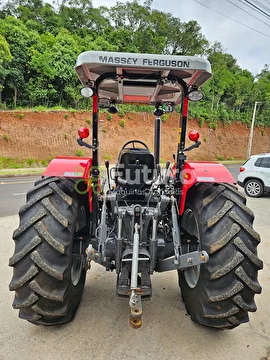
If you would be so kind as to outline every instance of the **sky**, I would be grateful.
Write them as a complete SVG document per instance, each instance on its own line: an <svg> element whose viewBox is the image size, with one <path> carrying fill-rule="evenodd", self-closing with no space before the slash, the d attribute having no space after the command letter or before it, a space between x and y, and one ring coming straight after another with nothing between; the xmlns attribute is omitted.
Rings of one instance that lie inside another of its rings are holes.
<svg viewBox="0 0 270 360"><path fill-rule="evenodd" d="M261 71L265 64L270 65L270 0L248 0L254 4L261 7L269 16L269 17L261 15L252 8L245 6L248 3L244 0L153 0L152 8L171 13L185 22L194 19L199 23L206 38L209 42L220 41L226 52L230 53L236 58L238 63L243 69L247 69L255 75ZM91 0L94 7L105 5L110 7L116 4L116 0ZM211 8L255 30L252 30L218 13L208 8ZM250 15L234 5L236 5L250 13Z"/></svg>

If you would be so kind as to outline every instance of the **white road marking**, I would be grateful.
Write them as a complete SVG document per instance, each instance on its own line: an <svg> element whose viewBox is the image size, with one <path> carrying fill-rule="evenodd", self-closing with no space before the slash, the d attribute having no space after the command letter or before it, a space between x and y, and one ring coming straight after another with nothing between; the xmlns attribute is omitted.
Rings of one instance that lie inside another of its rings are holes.
<svg viewBox="0 0 270 360"><path fill-rule="evenodd" d="M26 195L26 193L14 193L13 195L15 196Z"/></svg>

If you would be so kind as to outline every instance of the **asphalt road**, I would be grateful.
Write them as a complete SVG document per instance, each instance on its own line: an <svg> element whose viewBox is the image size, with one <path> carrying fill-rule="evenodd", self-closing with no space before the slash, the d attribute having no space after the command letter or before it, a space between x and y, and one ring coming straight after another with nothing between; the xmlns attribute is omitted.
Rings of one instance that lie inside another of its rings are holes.
<svg viewBox="0 0 270 360"><path fill-rule="evenodd" d="M39 176L22 176L18 177L5 177L7 178L1 177L0 180L0 217L14 215L18 213L20 207L25 203L26 199L26 192L34 186L34 182L41 178ZM240 165L228 165L227 167L231 173L236 180L238 174Z"/></svg>
<svg viewBox="0 0 270 360"><path fill-rule="evenodd" d="M230 172L234 179L237 180L238 174L239 174L239 170L241 166L241 164L233 164L229 165L225 165Z"/></svg>
<svg viewBox="0 0 270 360"><path fill-rule="evenodd" d="M255 229L261 234L261 243L258 250L260 258L264 261L264 268L259 274L259 280L264 291L255 297L258 311L250 314L250 322L242 325L231 331L223 331L207 328L194 324L186 313L178 288L176 272L154 274L152 278L153 296L151 300L143 303L143 324L140 329L134 330L129 325L128 302L117 298L115 294L115 285L116 277L115 273L107 272L101 266L94 264L88 274L83 298L75 319L70 323L62 326L50 327L36 326L17 318L18 311L11 308L14 294L8 290L8 285L12 276L12 269L7 266L9 257L13 254L14 243L11 239L13 230L18 226L18 216L0 217L1 240L0 263L1 284L0 291L0 312L1 316L0 337L0 360L75 360L165 360L169 359L182 360L266 360L270 351L270 244L269 240L270 226L269 220L270 216L269 195L258 199L248 199L248 205L255 213Z"/></svg>
<svg viewBox="0 0 270 360"><path fill-rule="evenodd" d="M0 217L18 214L19 209L26 201L26 192L34 186L34 182L41 178L38 176L21 176L19 177L6 177L8 178L2 177L0 179Z"/></svg>

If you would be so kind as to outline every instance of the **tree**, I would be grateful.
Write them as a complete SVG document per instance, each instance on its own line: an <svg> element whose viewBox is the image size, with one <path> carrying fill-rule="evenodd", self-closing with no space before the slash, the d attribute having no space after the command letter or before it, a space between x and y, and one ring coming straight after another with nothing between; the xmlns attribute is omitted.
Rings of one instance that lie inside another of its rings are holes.
<svg viewBox="0 0 270 360"><path fill-rule="evenodd" d="M205 37L201 34L201 28L197 21L193 20L186 23L182 23L179 19L172 16L168 14L168 26L166 46L166 53L178 55L203 55L208 48L209 44Z"/></svg>
<svg viewBox="0 0 270 360"><path fill-rule="evenodd" d="M227 53L219 42L210 45L202 33L199 23L194 20L185 22L169 13L152 8L153 0L133 0L125 2L118 2L112 7L94 7L91 0L58 0L52 5L41 0L10 0L0 7L0 92L5 99L8 106L16 106L18 100L21 105L38 104L49 105L80 106L78 95L80 85L75 75L74 68L77 56L80 52L88 50L170 54L191 56L196 55L207 57L212 65L213 78L202 87L205 95L203 102L190 105L192 114L211 122L219 118L225 121L236 119L243 121L249 121L255 100L263 102L258 109L257 122L269 123L270 115L270 74L269 65L265 66L256 78L247 70L241 69L233 55Z"/></svg>
<svg viewBox="0 0 270 360"><path fill-rule="evenodd" d="M12 59L9 65L5 80L5 86L4 93L11 103L13 97L13 103L16 108L18 96L22 100L27 99L26 88L26 84L29 78L28 75L29 50L30 46L39 41L39 36L37 32L33 31L29 31L22 21L10 16L9 16L4 19L0 19L0 34L4 36L9 45L10 50L12 57Z"/></svg>
<svg viewBox="0 0 270 360"><path fill-rule="evenodd" d="M253 105L255 101L260 101L261 103L259 107L258 108L258 113L256 117L256 120L257 124L266 124L270 127L270 70L269 65L265 64L265 65L261 71L257 76L257 82L254 83L254 93L255 95Z"/></svg>
<svg viewBox="0 0 270 360"><path fill-rule="evenodd" d="M2 96L1 98L2 91L4 87L4 82L6 77L8 73L8 65L11 61L12 60L12 56L10 50L9 45L6 40L1 34L0 37L0 106L2 102Z"/></svg>
<svg viewBox="0 0 270 360"><path fill-rule="evenodd" d="M64 102L68 105L68 102L66 98L65 87L68 86L76 86L77 82L76 74L73 69L77 56L82 50L72 35L67 30L63 29L55 36L51 34L42 35L40 39L41 41L30 48L32 54L29 66L29 70L31 74L31 78L28 85L29 96L33 103L42 102L42 104L47 106Z"/></svg>

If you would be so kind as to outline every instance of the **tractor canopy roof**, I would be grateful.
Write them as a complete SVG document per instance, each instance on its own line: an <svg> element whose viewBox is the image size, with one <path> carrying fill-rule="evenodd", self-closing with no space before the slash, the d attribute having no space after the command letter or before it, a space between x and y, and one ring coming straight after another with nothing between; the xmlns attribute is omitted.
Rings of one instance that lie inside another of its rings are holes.
<svg viewBox="0 0 270 360"><path fill-rule="evenodd" d="M211 77L211 66L207 59L193 56L183 56L129 53L108 52L98 51L87 51L80 54L77 59L75 70L80 80L83 85L92 87L96 86L99 98L105 98L116 103L141 103L154 105L164 103L179 104L183 88L198 88Z"/></svg>

